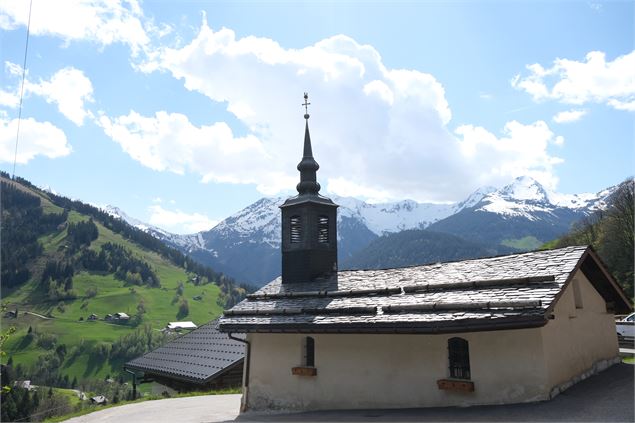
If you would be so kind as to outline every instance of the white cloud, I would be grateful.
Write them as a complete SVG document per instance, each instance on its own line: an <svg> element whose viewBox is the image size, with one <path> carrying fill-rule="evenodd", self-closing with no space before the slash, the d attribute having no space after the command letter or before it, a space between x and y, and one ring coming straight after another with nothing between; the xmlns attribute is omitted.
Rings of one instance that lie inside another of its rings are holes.
<svg viewBox="0 0 635 423"><path fill-rule="evenodd" d="M19 96L15 92L7 91L0 89L0 106L12 108L17 108L19 105Z"/></svg>
<svg viewBox="0 0 635 423"><path fill-rule="evenodd" d="M505 183L509 174L550 172L556 160L546 152L547 144L526 137L522 139L532 156L518 161L513 154L526 154L519 140L523 131L519 129L508 137L517 148L510 150L505 142L488 143L474 142L471 146L447 128L452 117L443 86L434 76L415 70L386 68L375 49L340 34L300 49L285 49L273 40L251 36L239 39L228 28L214 31L204 22L198 35L182 48L165 48L150 53L148 61L138 68L147 72L166 71L182 81L187 89L202 93L215 102L223 102L242 124L246 135L239 136L223 121L207 126L194 126L185 116L175 113L158 112L153 116L143 116L133 111L126 116L99 118L100 125L132 158L157 171L190 172L201 175L203 181L256 184L261 193L274 194L294 187L299 177L295 167L301 156L304 131L301 104L303 91L310 93L310 123L315 157L322 165L317 178L334 194L349 195L353 192L375 200L387 200L406 197L426 201L444 201L460 199L479 185ZM524 127L528 133L537 124L524 126L514 122L509 128ZM505 166L512 159L515 168Z"/></svg>
<svg viewBox="0 0 635 423"><path fill-rule="evenodd" d="M512 178L520 176L532 176L550 189L555 189L558 181L553 172L553 166L561 163L562 159L550 155L547 150L550 144L562 145L564 139L555 135L544 121L538 121L529 125L524 125L516 121L511 121L506 124L503 130L503 134L500 138L483 128L470 125L462 125L455 130L456 134L461 137L460 148L467 166L477 166L482 167L481 173L475 176L494 185L500 185L507 182Z"/></svg>
<svg viewBox="0 0 635 423"><path fill-rule="evenodd" d="M552 67L547 69L538 64L528 65L529 76L516 75L512 80L512 86L525 91L532 96L535 101L554 100L567 104L583 105L589 103L598 103L605 104L620 110L635 111L635 51L618 57L612 61L607 62L605 52L593 51L587 54L583 62L566 59L556 59Z"/></svg>
<svg viewBox="0 0 635 423"><path fill-rule="evenodd" d="M82 71L71 67L67 67L58 71L47 81L41 81L38 83L31 83L25 84L25 91L31 93L41 96L49 103L55 103L62 114L77 125L81 126L86 117L92 117L92 113L85 109L85 102L93 102L93 89L91 81L86 77Z"/></svg>
<svg viewBox="0 0 635 423"><path fill-rule="evenodd" d="M387 202L393 198L390 192L383 190L370 187L356 183L343 177L336 177L334 178L329 178L327 188L329 192L337 193L337 195L344 197L355 197L357 198L364 197L368 203L378 203Z"/></svg>
<svg viewBox="0 0 635 423"><path fill-rule="evenodd" d="M553 118L553 121L557 123L569 123L577 121L587 114L588 110L577 110L573 110L565 111L557 113Z"/></svg>
<svg viewBox="0 0 635 423"><path fill-rule="evenodd" d="M159 205L153 205L149 207L150 215L149 223L173 233L184 234L188 234L208 230L215 226L218 222L198 213L193 213L189 214L178 210L174 211L168 210Z"/></svg>
<svg viewBox="0 0 635 423"><path fill-rule="evenodd" d="M125 152L145 166L158 171L170 171L181 175L187 171L200 174L204 182L252 183L257 184L262 192L269 193L277 192L275 186L280 175L272 174L269 157L262 144L255 136L235 137L230 127L224 122L198 127L190 123L185 115L161 111L150 117L143 116L132 110L128 115L112 118L101 116L98 122L108 136L121 145Z"/></svg>
<svg viewBox="0 0 635 423"><path fill-rule="evenodd" d="M82 40L92 41L104 46L114 43L124 43L130 46L134 55L149 42L149 38L142 22L142 12L138 2L134 0L65 0L61 1L39 0L33 0L30 29L31 35L47 35L61 38L67 42ZM29 12L29 0L0 1L0 29L11 30L21 26L26 26ZM156 28L149 24L148 30L165 31L165 28Z"/></svg>
<svg viewBox="0 0 635 423"><path fill-rule="evenodd" d="M71 153L72 150L63 131L49 122L38 122L32 118L22 119L20 126L20 134L17 153L16 162L20 164L26 164L37 156L44 156L50 158L56 158L66 156ZM5 162L12 163L14 159L17 128L17 119L8 120L5 116L0 116L0 161Z"/></svg>
<svg viewBox="0 0 635 423"><path fill-rule="evenodd" d="M24 96L37 95L44 98L46 102L56 104L60 113L79 126L83 125L84 119L93 117L92 113L85 108L85 103L94 101L93 96L93 87L91 81L82 71L72 67L66 67L56 72L50 79L37 82L26 80L24 86ZM0 105L6 107L17 108L19 104L19 91L20 85L18 82L12 91L0 91ZM6 69L11 75L15 75L13 69L18 68L21 76L21 67L6 61Z"/></svg>
<svg viewBox="0 0 635 423"><path fill-rule="evenodd" d="M630 111L632 112L635 111L635 100L625 101L623 101L615 99L611 99L609 100L608 100L607 104L619 110Z"/></svg>
<svg viewBox="0 0 635 423"><path fill-rule="evenodd" d="M0 106L11 108L17 108L19 105L19 89L17 85L13 90L7 91L0 89ZM9 78L13 77L13 78L22 76L22 67L6 60L4 64L5 72Z"/></svg>

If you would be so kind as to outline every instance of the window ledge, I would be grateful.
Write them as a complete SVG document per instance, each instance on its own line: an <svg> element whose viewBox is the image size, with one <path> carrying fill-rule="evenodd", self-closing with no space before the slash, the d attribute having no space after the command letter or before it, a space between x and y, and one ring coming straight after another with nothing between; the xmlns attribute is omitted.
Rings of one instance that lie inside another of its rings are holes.
<svg viewBox="0 0 635 423"><path fill-rule="evenodd" d="M438 388L441 390L462 391L465 392L474 392L474 382L466 380L448 379L441 379L437 381Z"/></svg>
<svg viewBox="0 0 635 423"><path fill-rule="evenodd" d="M306 376L316 376L317 374L317 368L313 367L300 366L296 367L292 367L292 373L293 375Z"/></svg>

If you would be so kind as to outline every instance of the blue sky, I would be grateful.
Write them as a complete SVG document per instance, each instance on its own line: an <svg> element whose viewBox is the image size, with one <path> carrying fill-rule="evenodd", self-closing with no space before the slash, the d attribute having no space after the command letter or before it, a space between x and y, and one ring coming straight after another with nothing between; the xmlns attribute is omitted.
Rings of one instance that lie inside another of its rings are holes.
<svg viewBox="0 0 635 423"><path fill-rule="evenodd" d="M517 176L530 175L552 190L565 193L596 192L633 175L635 93L634 2L492 2L415 2L411 1L275 2L57 1L33 0L31 31L16 174L62 194L98 205L114 204L135 217L174 232L187 233L203 230L264 195L291 195L298 177L295 167L300 158L303 129L302 93L310 92L310 124L315 156L321 167L318 176L324 192L379 201L406 199L437 202L460 201L481 185L503 186ZM12 171L29 1L0 1L1 80L0 91L0 169Z"/></svg>

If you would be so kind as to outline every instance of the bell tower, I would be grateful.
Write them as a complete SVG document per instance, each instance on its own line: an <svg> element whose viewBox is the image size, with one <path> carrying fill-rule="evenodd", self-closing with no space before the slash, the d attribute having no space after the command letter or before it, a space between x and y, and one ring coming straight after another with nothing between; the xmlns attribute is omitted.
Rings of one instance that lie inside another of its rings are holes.
<svg viewBox="0 0 635 423"><path fill-rule="evenodd" d="M308 94L304 92L305 122L305 130L303 156L297 167L300 173L300 182L295 186L299 194L286 200L284 204L280 206L282 214L282 284L310 282L318 278L327 277L337 272L337 205L330 199L319 194L320 185L317 181L316 174L319 166L313 157L308 122L309 117L308 110Z"/></svg>

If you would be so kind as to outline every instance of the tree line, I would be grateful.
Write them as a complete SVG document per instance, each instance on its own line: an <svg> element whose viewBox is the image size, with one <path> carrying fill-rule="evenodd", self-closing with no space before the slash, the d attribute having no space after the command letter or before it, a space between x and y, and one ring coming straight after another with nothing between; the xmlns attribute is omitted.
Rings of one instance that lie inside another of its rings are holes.
<svg viewBox="0 0 635 423"><path fill-rule="evenodd" d="M136 257L131 251L120 245L109 242L101 246L99 253L89 249L84 249L79 257L78 261L85 270L114 273L115 278L131 284L138 285L144 284L150 287L160 287L160 282L159 278L147 262Z"/></svg>
<svg viewBox="0 0 635 423"><path fill-rule="evenodd" d="M59 214L44 214L41 205L41 199L23 191L13 185L3 181L1 185L2 218L1 229L2 234L0 247L1 265L1 277L3 287L10 288L23 284L31 278L31 273L26 264L40 255L43 249L37 238L52 232L57 229L59 225L66 221L68 213L64 212Z"/></svg>
<svg viewBox="0 0 635 423"><path fill-rule="evenodd" d="M621 184L615 193L609 198L608 207L604 210L599 210L576 224L568 234L546 245L549 249L575 245L591 245L607 266L612 275L631 299L634 295L634 270L633 253L634 249L635 199L635 182L632 178Z"/></svg>
<svg viewBox="0 0 635 423"><path fill-rule="evenodd" d="M98 237L98 229L94 221L99 222L107 228L149 250L159 254L174 264L198 276L193 283L213 282L221 288L224 305L230 306L243 299L246 292L251 292L254 288L244 284L239 284L232 278L214 270L193 260L176 249L168 246L153 236L93 206L51 193L42 193L64 212L43 214L40 198L17 188L13 184L2 181L2 192L3 215L2 224L2 286L12 287L22 284L31 278L31 274L26 263L42 254L42 247L37 240L41 236L52 232L67 222L70 209L88 216L90 220L77 223L68 223L67 234L67 257L81 250L81 255L77 263L88 270L106 272L110 271L113 263L108 263L107 251L96 253L85 248ZM142 264L123 259L122 271L118 273L117 278L135 284L143 283L152 286L160 286L160 282L146 263ZM57 279L55 284L56 298L67 296L69 291L64 291L65 287L72 288L72 282L68 284ZM20 177L15 177L14 182L36 191L41 191L28 181ZM9 179L9 175L5 172L0 171L0 176ZM132 254L123 254L124 258Z"/></svg>

